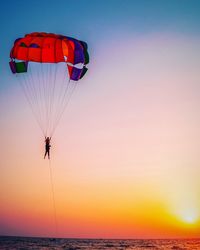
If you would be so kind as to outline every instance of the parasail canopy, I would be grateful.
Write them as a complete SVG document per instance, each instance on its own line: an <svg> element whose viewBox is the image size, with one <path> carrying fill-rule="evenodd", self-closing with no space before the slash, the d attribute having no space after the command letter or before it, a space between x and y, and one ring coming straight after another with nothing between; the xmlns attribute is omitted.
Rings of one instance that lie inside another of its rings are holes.
<svg viewBox="0 0 200 250"><path fill-rule="evenodd" d="M39 32L33 32L35 33L26 34L25 37L16 39L10 53L11 63L11 68L13 73L21 73L16 71L15 70L15 64L12 60L16 59L28 62L53 63L66 62L68 68L69 74L70 79L76 81L83 77L87 70L85 65L89 63L89 56L87 50L87 43L70 37L55 34L51 33ZM81 67L76 67L76 65L81 65Z"/></svg>
<svg viewBox="0 0 200 250"><path fill-rule="evenodd" d="M88 48L87 43L67 36L50 33L40 32L35 32L33 33L27 34L22 38L16 39L10 53L10 66L12 73L16 75L20 82L29 104L42 131L45 136L52 136L69 101L76 86L76 82L82 78L88 70L86 66L89 62L89 55L87 49Z"/></svg>

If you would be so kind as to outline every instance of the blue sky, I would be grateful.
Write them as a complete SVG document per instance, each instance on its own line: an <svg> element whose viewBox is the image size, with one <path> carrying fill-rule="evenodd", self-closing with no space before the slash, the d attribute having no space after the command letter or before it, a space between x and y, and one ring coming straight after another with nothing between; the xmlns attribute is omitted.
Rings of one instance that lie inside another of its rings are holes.
<svg viewBox="0 0 200 250"><path fill-rule="evenodd" d="M188 0L170 0L166 1L154 0L121 0L95 1L85 0L73 1L61 0L57 1L51 0L41 0L30 1L21 0L19 1L5 1L1 2L0 17L1 42L0 46L1 50L0 67L4 72L8 73L8 69L7 64L9 51L15 38L34 31L44 31L64 34L82 39L88 41L90 49L98 48L98 44L112 39L112 35L121 34L126 40L126 35L131 34L166 31L188 34L200 34L200 17L199 13L200 7L200 2L197 0L186 1Z"/></svg>

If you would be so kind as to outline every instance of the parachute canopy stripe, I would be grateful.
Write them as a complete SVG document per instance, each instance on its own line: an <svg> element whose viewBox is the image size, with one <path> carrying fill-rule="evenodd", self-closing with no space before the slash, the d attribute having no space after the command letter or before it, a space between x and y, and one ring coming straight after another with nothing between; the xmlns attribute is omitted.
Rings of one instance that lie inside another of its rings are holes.
<svg viewBox="0 0 200 250"><path fill-rule="evenodd" d="M89 63L89 56L87 50L87 43L78 40L70 37L55 34L51 33L39 32L33 32L35 33L26 34L23 38L19 38L15 40L13 48L11 49L10 56L12 60L18 60L35 62L46 63L55 63L64 62L69 63L76 67L76 64L82 64L83 66ZM73 71L80 72L79 70L71 70L71 75ZM79 73L74 75L80 75ZM79 78L75 80L79 80Z"/></svg>

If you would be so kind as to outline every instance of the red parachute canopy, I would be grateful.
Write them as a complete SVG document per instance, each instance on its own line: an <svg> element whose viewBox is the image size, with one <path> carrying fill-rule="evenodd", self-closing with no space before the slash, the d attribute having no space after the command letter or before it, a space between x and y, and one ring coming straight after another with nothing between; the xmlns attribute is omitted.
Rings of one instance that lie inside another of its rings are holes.
<svg viewBox="0 0 200 250"><path fill-rule="evenodd" d="M52 136L71 97L77 85L77 81L83 77L87 71L86 65L89 63L89 56L87 50L87 45L85 42L69 37L61 35L41 32L35 32L33 33L27 34L22 38L16 39L10 53L10 67L12 72L18 79L32 111L45 137L46 136L53 137Z"/></svg>
<svg viewBox="0 0 200 250"><path fill-rule="evenodd" d="M89 56L87 50L87 45L85 42L69 37L55 34L51 33L39 32L36 32L25 35L25 37L16 39L13 48L11 49L10 56L13 61L15 59L19 60L44 63L51 63L66 62L68 67L70 79L74 80L78 80L83 77L87 70L85 65L89 63ZM11 69L13 73L17 73L13 69L15 68L13 66ZM76 67L77 64L82 64L82 67Z"/></svg>

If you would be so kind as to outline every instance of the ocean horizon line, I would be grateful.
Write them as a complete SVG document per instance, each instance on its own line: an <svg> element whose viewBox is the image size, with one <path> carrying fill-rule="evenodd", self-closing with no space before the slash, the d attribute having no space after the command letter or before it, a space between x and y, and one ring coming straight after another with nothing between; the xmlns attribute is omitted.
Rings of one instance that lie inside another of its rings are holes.
<svg viewBox="0 0 200 250"><path fill-rule="evenodd" d="M65 237L61 237L55 236L57 237L51 236L32 236L14 235L0 235L0 238L7 237L25 238L38 238L55 239L61 239L84 240L200 240L200 237L184 237L180 237L156 238L121 238L99 237Z"/></svg>

